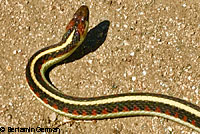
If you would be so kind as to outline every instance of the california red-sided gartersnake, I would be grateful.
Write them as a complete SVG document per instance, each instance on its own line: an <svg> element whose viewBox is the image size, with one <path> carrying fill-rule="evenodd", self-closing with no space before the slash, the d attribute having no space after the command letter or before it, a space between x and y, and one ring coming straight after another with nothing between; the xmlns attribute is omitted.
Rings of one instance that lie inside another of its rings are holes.
<svg viewBox="0 0 200 134"><path fill-rule="evenodd" d="M66 32L63 37L61 41L57 44L44 48L36 52L29 60L26 69L26 78L32 92L35 97L42 103L49 108L56 112L66 116L70 118L88 120L124 117L140 115L144 115L157 116L172 120L179 123L189 127L199 132L200 132L200 107L181 99L165 95L149 93L137 93L121 94L105 96L98 97L84 98L70 96L59 92L55 86L51 84L50 80L46 77L46 73L49 68L58 63L64 60L72 54L76 49L82 43L86 36L88 30L89 20L89 11L87 6L81 6L74 15L72 20L71 20L66 28Z"/></svg>

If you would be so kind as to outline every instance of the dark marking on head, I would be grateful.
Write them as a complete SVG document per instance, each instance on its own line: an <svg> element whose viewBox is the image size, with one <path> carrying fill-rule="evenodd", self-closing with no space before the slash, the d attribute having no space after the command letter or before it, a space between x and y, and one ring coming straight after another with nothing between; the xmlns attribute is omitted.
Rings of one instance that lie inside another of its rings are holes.
<svg viewBox="0 0 200 134"><path fill-rule="evenodd" d="M79 20L79 22L82 22L90 20L89 19L89 10L87 6L84 5L82 6L78 9L74 15L74 17L72 18Z"/></svg>
<svg viewBox="0 0 200 134"><path fill-rule="evenodd" d="M66 33L63 37L63 40L66 40L69 36L73 30L75 30L75 34L78 34L76 35L79 39L81 34L82 35L86 33L87 32L86 29L87 31L86 27L89 19L89 10L87 6L81 6L76 12L73 17L72 19L69 23L66 28ZM80 36L77 36L78 35Z"/></svg>

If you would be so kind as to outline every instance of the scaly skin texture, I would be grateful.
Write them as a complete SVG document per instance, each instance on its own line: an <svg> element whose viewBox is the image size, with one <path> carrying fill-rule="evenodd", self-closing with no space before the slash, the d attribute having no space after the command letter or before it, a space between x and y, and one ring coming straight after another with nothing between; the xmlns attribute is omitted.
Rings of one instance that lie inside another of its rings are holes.
<svg viewBox="0 0 200 134"><path fill-rule="evenodd" d="M138 93L122 94L106 96L87 98L82 98L65 95L58 91L51 83L46 77L46 72L51 66L56 64L62 61L71 55L78 47L82 43L86 36L88 28L89 20L89 11L87 6L81 6L74 15L73 19L69 23L66 28L66 32L63 37L61 41L57 44L47 47L38 51L30 58L26 68L26 75L27 81L31 89L31 91L38 100L48 107L56 112L75 119L101 119L110 118L125 117L139 115L145 115L158 116L166 118L177 122L187 126L199 132L200 132L200 109L199 107L188 102L177 98L159 94L147 93Z"/></svg>

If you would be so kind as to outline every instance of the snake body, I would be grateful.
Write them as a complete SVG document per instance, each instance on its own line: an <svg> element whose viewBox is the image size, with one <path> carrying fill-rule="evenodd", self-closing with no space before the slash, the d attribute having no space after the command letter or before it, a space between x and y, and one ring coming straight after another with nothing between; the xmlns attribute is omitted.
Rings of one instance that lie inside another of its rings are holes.
<svg viewBox="0 0 200 134"><path fill-rule="evenodd" d="M54 111L61 114L73 119L93 120L99 119L114 118L134 116L144 115L157 116L172 120L179 123L189 127L196 131L200 132L200 107L181 99L170 96L160 94L146 93L135 93L121 94L105 96L86 98L77 97L66 95L58 91L57 89L46 76L47 70L54 65L64 60L72 54L81 44L85 38L87 34L89 22L89 11L87 6L81 6L76 12L66 28L66 32L63 36L62 40L57 44L44 48L36 52L29 60L26 69L26 78L31 90L30 90L37 99L43 104Z"/></svg>

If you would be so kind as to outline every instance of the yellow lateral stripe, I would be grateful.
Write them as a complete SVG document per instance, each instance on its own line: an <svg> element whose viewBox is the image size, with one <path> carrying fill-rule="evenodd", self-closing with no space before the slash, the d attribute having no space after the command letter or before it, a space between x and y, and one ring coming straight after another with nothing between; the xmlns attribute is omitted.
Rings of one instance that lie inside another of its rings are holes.
<svg viewBox="0 0 200 134"><path fill-rule="evenodd" d="M172 100L164 98L157 97L153 96L126 96L113 98L109 98L101 100L97 100L84 102L84 101L67 100L64 98L59 97L45 89L45 88L41 86L40 89L55 99L56 99L62 102L70 104L79 105L97 105L102 104L113 103L125 101L149 101L161 103L166 104L183 109L191 113L195 113L195 115L200 117L200 112L193 108L179 102Z"/></svg>
<svg viewBox="0 0 200 134"><path fill-rule="evenodd" d="M134 101L138 100L146 101L150 101L162 103L177 107L184 110L192 113L196 113L196 115L200 117L200 112L190 107L179 102L174 101L169 99L152 96L127 96L112 98L109 99L109 98L101 100L87 101L88 102L70 100L66 100L65 98L60 98L62 97L57 96L49 91L38 82L35 76L34 71L34 66L37 60L44 55L52 52L57 51L65 47L70 44L73 38L75 30L70 34L70 35L66 42L62 44L62 45L55 48L50 49L43 52L36 56L33 60L31 64L31 75L34 81L39 88L44 92L53 98L54 98L62 102L70 104L79 105L94 105L110 103L112 102L112 103L124 101ZM42 72L43 78L45 78L44 74ZM43 66L44 68L45 64L48 64L48 62L44 64ZM50 86L50 84L46 79L45 82L49 83ZM51 87L55 88L52 86L51 86ZM41 70L43 70L42 68ZM56 88L55 90L57 90Z"/></svg>
<svg viewBox="0 0 200 134"><path fill-rule="evenodd" d="M199 122L200 116L200 107L199 107L188 102L177 98L158 94L149 93L123 94L114 96L112 95L100 98L81 99L70 98L70 96L62 94L46 77L46 72L48 68L55 64L59 63L71 55L83 41L87 35L89 22L89 11L87 6L81 6L74 15L74 18L71 20L66 28L69 36L63 35L66 41L62 41L56 45L48 47L37 52L31 57L27 65L26 71L26 75L27 81L29 85L34 96L43 104L52 110L56 112L64 115L70 118L76 119L87 120L112 118L125 117L138 115L144 115L157 116L172 120L179 123L187 126L199 132L200 132L200 126ZM41 61L40 65L36 64L40 59L45 61ZM39 74L43 78L37 78ZM40 70L35 72L34 69Z"/></svg>
<svg viewBox="0 0 200 134"><path fill-rule="evenodd" d="M60 98L62 97L57 96L49 91L38 82L35 76L34 71L34 66L37 60L44 55L52 52L57 51L65 47L70 44L73 38L75 30L70 34L70 35L66 42L62 44L62 45L55 48L50 49L43 52L36 56L33 60L31 64L31 75L34 81L39 88L44 92L53 98L54 98L62 102L70 104L79 105L91 105L102 104L119 102L124 101L134 101L138 100L148 101L159 102L177 107L186 111L188 111L192 113L196 113L196 115L200 117L200 112L190 107L179 102L174 101L169 99L152 96L128 96L112 98L109 99L109 98L101 100L90 101L86 102L81 101L67 100L64 98ZM45 78L44 74L42 72L43 78ZM43 68L45 65L46 64L48 64L48 62L44 64ZM46 79L45 82L49 83ZM54 88L53 85L52 87ZM43 70L42 68L41 70ZM57 90L56 88L55 90Z"/></svg>
<svg viewBox="0 0 200 134"><path fill-rule="evenodd" d="M200 128L196 127L190 123L188 122L186 122L178 118L176 118L173 116L158 112L150 111L140 111L142 110L136 111L132 111L122 112L114 113L102 114L98 114L94 116L95 115L75 115L71 113L66 113L62 111L61 111L58 109L56 109L52 107L48 104L44 103L41 99L36 96L34 92L32 92L33 94L39 101L52 110L56 112L71 118L78 119L100 119L116 117L130 116L137 115L144 115L157 116L165 118L179 123L189 127L197 131L198 132L200 132Z"/></svg>
<svg viewBox="0 0 200 134"><path fill-rule="evenodd" d="M34 73L34 68L35 64L39 58L49 53L56 52L54 51L59 51L59 50L64 48L71 43L74 36L75 30L73 30L70 35L66 41L66 42L61 45L54 48L49 49L39 54L35 57L31 63L30 68L31 76L36 85L42 90L46 93L48 93L48 90L45 89L40 83L41 82L38 82ZM55 89L56 90L58 90L54 88L46 79L43 73L44 72L39 72L41 73L44 80L44 81L50 85L51 85L51 87ZM42 68L43 68L44 67L42 64ZM55 60L54 58L53 60ZM40 69L42 70L44 69L42 69Z"/></svg>

